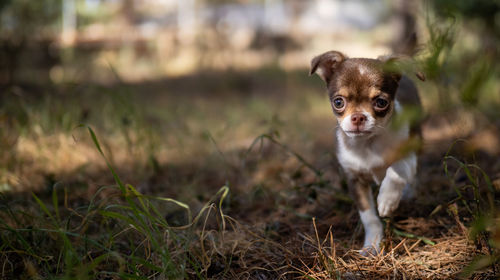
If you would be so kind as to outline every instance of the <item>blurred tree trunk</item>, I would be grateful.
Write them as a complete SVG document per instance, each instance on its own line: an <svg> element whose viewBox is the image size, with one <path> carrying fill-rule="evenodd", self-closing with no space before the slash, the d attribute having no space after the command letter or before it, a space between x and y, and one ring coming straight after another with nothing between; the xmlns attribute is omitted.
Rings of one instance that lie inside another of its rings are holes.
<svg viewBox="0 0 500 280"><path fill-rule="evenodd" d="M194 40L197 33L196 5L196 0L177 0L178 5L177 8L178 37L182 44L186 45L187 44L191 44Z"/></svg>
<svg viewBox="0 0 500 280"><path fill-rule="evenodd" d="M3 77L0 77L0 85L10 86L16 83L16 77L17 71L19 67L19 62L21 54L25 48L26 44L26 41L24 37L22 37L15 40L10 39L8 40L3 40L0 50L1 51L0 58L3 60L0 64L1 70L5 71Z"/></svg>
<svg viewBox="0 0 500 280"><path fill-rule="evenodd" d="M66 0L62 2L62 34L61 40L63 44L67 46L69 45L73 45L75 41L76 37L77 19L76 4L75 0Z"/></svg>
<svg viewBox="0 0 500 280"><path fill-rule="evenodd" d="M405 54L411 56L415 54L417 42L418 40L416 26L416 20L415 15L417 11L417 1L407 0L394 0L393 3L394 18L393 23L395 31L395 37L391 45L392 49L394 53Z"/></svg>
<svg viewBox="0 0 500 280"><path fill-rule="evenodd" d="M124 19L126 24L130 25L134 25L136 21L135 14L135 5L134 0L123 0L121 9L121 13Z"/></svg>

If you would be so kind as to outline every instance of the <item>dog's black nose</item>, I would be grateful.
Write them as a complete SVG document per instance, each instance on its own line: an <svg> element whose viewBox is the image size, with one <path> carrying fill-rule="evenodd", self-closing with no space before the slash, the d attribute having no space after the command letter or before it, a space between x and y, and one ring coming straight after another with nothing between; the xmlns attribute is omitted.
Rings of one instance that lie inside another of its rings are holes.
<svg viewBox="0 0 500 280"><path fill-rule="evenodd" d="M363 114L359 113L355 113L351 115L351 121L353 125L357 126L361 125L366 121L366 117Z"/></svg>

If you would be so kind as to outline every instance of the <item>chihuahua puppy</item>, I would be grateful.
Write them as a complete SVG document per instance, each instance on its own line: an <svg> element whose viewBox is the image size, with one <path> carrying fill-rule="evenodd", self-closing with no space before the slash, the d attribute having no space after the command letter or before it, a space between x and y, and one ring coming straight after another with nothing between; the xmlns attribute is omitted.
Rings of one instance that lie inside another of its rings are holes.
<svg viewBox="0 0 500 280"><path fill-rule="evenodd" d="M379 218L390 216L398 206L405 188L410 189L413 183L417 168L417 156L414 148L419 142L419 128L410 123L405 110L415 111L421 108L416 87L410 79L402 74L401 63L408 58L393 56L379 57L378 59L350 58L338 51L329 51L314 58L311 62L310 76L316 72L326 84L332 108L338 122L338 127L336 132L338 160L347 176L349 192L357 206L365 232L364 245L361 251L362 255L376 254L380 252L380 246L383 236L383 226ZM373 182L380 186L377 201L377 207L375 207L371 186ZM425 80L421 73L417 73L418 79Z"/></svg>

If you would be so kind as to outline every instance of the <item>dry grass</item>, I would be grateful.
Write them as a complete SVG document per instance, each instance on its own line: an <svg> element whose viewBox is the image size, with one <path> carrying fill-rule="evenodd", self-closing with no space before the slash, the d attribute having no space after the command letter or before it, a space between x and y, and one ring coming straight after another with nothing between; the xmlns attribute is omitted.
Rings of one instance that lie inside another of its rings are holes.
<svg viewBox="0 0 500 280"><path fill-rule="evenodd" d="M422 244L422 240L415 240L404 238L395 242L391 242L382 254L371 257L363 257L356 250L350 249L346 250L337 245L330 232L323 244L318 244L318 253L314 265L305 269L303 279L332 279L333 277L341 279L444 279L457 278L464 267L468 265L477 253L488 253L478 251L472 241L465 236L455 232L457 228L453 228L442 237L433 239L436 245ZM493 270L482 272L479 279L483 279L494 276Z"/></svg>

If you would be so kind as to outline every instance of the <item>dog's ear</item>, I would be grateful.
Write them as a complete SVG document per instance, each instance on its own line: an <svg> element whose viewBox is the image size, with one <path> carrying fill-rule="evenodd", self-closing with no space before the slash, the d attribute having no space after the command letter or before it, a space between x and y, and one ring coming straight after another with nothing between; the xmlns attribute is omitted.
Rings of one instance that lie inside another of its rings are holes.
<svg viewBox="0 0 500 280"><path fill-rule="evenodd" d="M402 72L414 72L417 78L424 82L426 80L424 73L417 68L416 63L411 57L403 55L396 55L392 55L380 56L376 59L384 63L384 70L392 73L396 76L398 81L401 78Z"/></svg>
<svg viewBox="0 0 500 280"><path fill-rule="evenodd" d="M345 55L337 51L329 51L313 58L311 62L311 66L310 70L309 75L316 73L323 80L328 84L332 75L337 67L347 58Z"/></svg>

